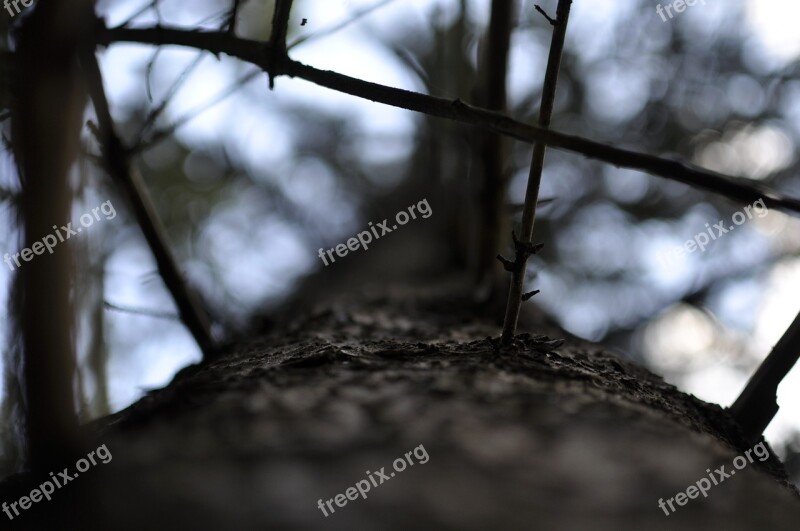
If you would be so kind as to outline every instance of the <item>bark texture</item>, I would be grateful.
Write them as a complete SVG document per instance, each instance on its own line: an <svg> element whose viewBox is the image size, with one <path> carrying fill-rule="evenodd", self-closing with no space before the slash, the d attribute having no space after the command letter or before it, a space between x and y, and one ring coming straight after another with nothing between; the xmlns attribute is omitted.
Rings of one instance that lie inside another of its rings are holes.
<svg viewBox="0 0 800 531"><path fill-rule="evenodd" d="M657 505L658 499L672 497L723 464L729 472L733 458L747 449L736 426L721 408L683 394L654 375L590 343L570 338L561 344L558 331L537 325L541 333L519 337L509 349L499 349L498 325L443 282L436 288L360 290L327 303L308 304L302 314L274 325L271 333L233 349L229 357L183 370L167 388L154 392L123 412L103 420L101 440L115 456L112 463L96 467L57 493L61 502L39 503L37 510L62 511L56 523L70 515L81 520L79 529L194 529L198 530L301 529L521 529L532 530L791 529L800 514L800 504L777 459L756 461L667 517ZM390 474L393 461L423 444L430 460L410 467L326 517L317 506L318 499L329 500L382 467ZM18 522L33 525L39 516L28 510Z"/></svg>

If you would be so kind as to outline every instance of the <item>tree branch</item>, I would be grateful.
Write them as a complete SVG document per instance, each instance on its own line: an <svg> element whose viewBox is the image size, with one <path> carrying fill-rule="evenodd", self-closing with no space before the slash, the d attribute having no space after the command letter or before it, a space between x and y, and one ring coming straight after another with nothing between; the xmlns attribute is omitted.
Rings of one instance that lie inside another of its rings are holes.
<svg viewBox="0 0 800 531"><path fill-rule="evenodd" d="M228 15L226 23L226 29L229 34L235 35L235 31L236 21L242 1L240 0L233 0L233 4Z"/></svg>
<svg viewBox="0 0 800 531"><path fill-rule="evenodd" d="M215 344L211 332L209 320L197 295L182 277L176 260L170 249L165 229L161 224L156 210L148 194L141 175L130 164L130 155L115 131L103 85L102 75L93 50L85 50L81 56L81 65L86 76L90 94L98 120L98 137L108 172L124 190L132 207L137 220L152 251L165 284L173 296L181 318L202 350L205 360L213 356Z"/></svg>
<svg viewBox="0 0 800 531"><path fill-rule="evenodd" d="M748 179L727 176L676 161L636 152L519 122L503 114L471 106L459 100L449 100L365 81L330 71L321 70L287 58L273 66L272 75L298 77L327 88L369 100L479 127L528 143L538 142L554 148L575 153L620 167L636 170L683 183L719 194L741 203L750 204L762 198L767 207L800 214L800 200L784 196ZM97 36L98 45L107 45L117 42L133 42L157 45L180 45L209 51L215 54L223 53L251 63L267 70L269 46L257 41L235 38L224 32L190 31L176 28L156 27L137 29L118 27L100 30Z"/></svg>
<svg viewBox="0 0 800 531"><path fill-rule="evenodd" d="M778 386L800 358L800 313L753 375L740 395L729 409L730 413L738 422L742 428L746 437L753 442L758 440L779 409L776 399Z"/></svg>
<svg viewBox="0 0 800 531"><path fill-rule="evenodd" d="M179 316L175 314L166 312L160 312L153 310L123 306L118 305L105 301L104 301L103 306L104 308L115 311L145 316L154 318L174 320L180 320Z"/></svg>
<svg viewBox="0 0 800 531"><path fill-rule="evenodd" d="M524 204L521 227L522 231L520 245L515 241L516 253L503 326L502 341L507 344L512 341L515 334L523 296L524 278L531 247L536 210L547 145L538 141L534 146ZM556 94L556 89L572 0L559 0L555 22L548 18L554 27L542 93L538 125L545 130L550 126ZM526 294L523 300L529 300L530 296Z"/></svg>
<svg viewBox="0 0 800 531"><path fill-rule="evenodd" d="M293 0L276 0L276 4L274 9L272 25L272 32L270 40L270 46L276 48L285 53L287 46L287 42L288 26Z"/></svg>
<svg viewBox="0 0 800 531"><path fill-rule="evenodd" d="M264 74L260 69L256 69L242 76L232 83L226 89L210 100L176 119L170 124L153 132L147 140L140 135L139 141L129 149L129 154L133 156L146 151L172 135L180 128L195 118L203 112L227 99L239 90L243 89L252 79Z"/></svg>

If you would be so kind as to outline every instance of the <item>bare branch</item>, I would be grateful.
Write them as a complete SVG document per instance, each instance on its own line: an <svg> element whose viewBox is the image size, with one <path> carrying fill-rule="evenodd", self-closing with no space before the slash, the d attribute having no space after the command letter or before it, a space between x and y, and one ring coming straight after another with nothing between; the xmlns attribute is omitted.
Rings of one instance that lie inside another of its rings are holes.
<svg viewBox="0 0 800 531"><path fill-rule="evenodd" d="M293 0L276 0L273 17L270 44L269 61L267 68L270 89L274 88L275 67L281 60L288 59L287 52L287 40L288 26Z"/></svg>
<svg viewBox="0 0 800 531"><path fill-rule="evenodd" d="M93 50L86 50L81 57L81 65L87 78L87 82L98 120L98 135L107 169L110 174L125 191L141 228L154 256L165 284L173 296L181 318L196 340L207 360L213 355L215 346L208 317L197 295L182 277L175 258L170 249L166 232L159 219L140 174L130 164L130 154L116 134L103 86L102 76Z"/></svg>
<svg viewBox="0 0 800 531"><path fill-rule="evenodd" d="M540 5L536 4L535 7L536 11L538 11L552 26L556 26L558 25L558 21L550 17L546 12Z"/></svg>
<svg viewBox="0 0 800 531"><path fill-rule="evenodd" d="M179 316L175 314L164 312L160 312L152 310L128 307L117 305L104 301L104 307L108 309L119 312L140 315L154 318L174 320L180 320Z"/></svg>
<svg viewBox="0 0 800 531"><path fill-rule="evenodd" d="M121 26L126 26L133 22L134 20L148 11L156 8L157 0L152 0L146 5L141 8L129 17L126 21L121 24Z"/></svg>
<svg viewBox="0 0 800 531"><path fill-rule="evenodd" d="M112 28L101 28L97 35L98 45L108 45L115 42L132 42L156 45L178 45L208 51L216 55L226 54L263 67L265 51L270 51L270 46L262 42L239 38L232 36L226 32L216 31L201 31L187 30L175 27L159 26L143 28L129 28L122 26Z"/></svg>
<svg viewBox="0 0 800 531"><path fill-rule="evenodd" d="M193 71L198 67L204 56L200 52L195 58L182 72L169 89L159 105L151 110L141 127L138 136L140 138L149 130L163 112L179 90L190 76ZM150 87L148 82L148 95L150 92Z"/></svg>
<svg viewBox="0 0 800 531"><path fill-rule="evenodd" d="M771 421L779 409L776 399L778 386L800 358L800 313L753 375L740 395L729 409L742 428L746 437L753 442L757 440Z"/></svg>
<svg viewBox="0 0 800 531"><path fill-rule="evenodd" d="M767 207L800 214L800 200L784 196L748 179L728 176L676 161L636 152L519 122L503 114L468 105L460 100L450 100L377 84L330 71L321 70L287 58L281 65L274 65L273 76L284 75L301 78L327 88L372 101L484 128L529 143L539 142L553 148L575 153L620 167L637 170L723 195L735 201L746 204L762 199ZM260 42L232 37L225 32L190 31L176 28L157 27L137 29L119 27L99 31L97 44L106 45L116 42L134 42L158 45L180 45L209 51L216 54L224 53L267 69L265 55L269 47Z"/></svg>
<svg viewBox="0 0 800 531"><path fill-rule="evenodd" d="M235 30L236 20L243 0L233 0L233 4L227 17L226 25L226 29L229 34L235 35Z"/></svg>
<svg viewBox="0 0 800 531"><path fill-rule="evenodd" d="M523 295L524 280L528 257L531 253L525 248L531 246L536 209L547 145L538 141L534 146L525 199L522 220L521 242L515 242L516 254L509 291L502 336L503 343L508 343L512 341L515 334L522 301L530 299L530 294ZM553 32L543 88L538 124L542 128L547 130L550 126L556 94L556 89L572 0L559 0L556 21L551 21L555 28Z"/></svg>
<svg viewBox="0 0 800 531"><path fill-rule="evenodd" d="M248 73L239 78L223 91L206 103L180 117L167 127L156 131L146 140L141 140L137 145L132 147L130 151L131 156L146 151L172 135L181 127L195 118L200 114L205 111L230 97L245 86L249 82L258 76L264 73L260 70L256 70Z"/></svg>
<svg viewBox="0 0 800 531"><path fill-rule="evenodd" d="M156 62L161 52L161 48L157 48L148 62L145 71L145 85L146 93L148 101L152 102L154 98L153 99L152 92L152 73Z"/></svg>
<svg viewBox="0 0 800 531"><path fill-rule="evenodd" d="M286 42L288 30L288 26L293 0L276 0L276 4L274 9L272 25L272 32L270 40L270 46L285 52L287 47Z"/></svg>

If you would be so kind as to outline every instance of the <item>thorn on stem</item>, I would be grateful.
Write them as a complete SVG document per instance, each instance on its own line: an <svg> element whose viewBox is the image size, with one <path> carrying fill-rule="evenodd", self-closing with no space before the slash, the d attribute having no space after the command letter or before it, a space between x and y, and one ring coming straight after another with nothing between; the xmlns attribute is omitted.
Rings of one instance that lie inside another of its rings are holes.
<svg viewBox="0 0 800 531"><path fill-rule="evenodd" d="M512 238L514 245L515 249L518 254L524 254L526 259L530 256L536 254L543 248L544 244L534 244L527 242L519 241L514 231L512 229Z"/></svg>
<svg viewBox="0 0 800 531"><path fill-rule="evenodd" d="M451 103L451 105L454 109L458 110L462 110L465 106L464 102L459 98L455 98Z"/></svg>
<svg viewBox="0 0 800 531"><path fill-rule="evenodd" d="M539 293L540 293L540 290L536 290L526 293L525 293L520 297L523 302L527 301L534 296Z"/></svg>
<svg viewBox="0 0 800 531"><path fill-rule="evenodd" d="M496 258L502 263L505 270L509 272L513 272L515 263L511 261L498 254Z"/></svg>
<svg viewBox="0 0 800 531"><path fill-rule="evenodd" d="M552 203L557 200L556 199L555 197L550 197L546 198L540 198L536 201L538 206L542 206L547 205Z"/></svg>

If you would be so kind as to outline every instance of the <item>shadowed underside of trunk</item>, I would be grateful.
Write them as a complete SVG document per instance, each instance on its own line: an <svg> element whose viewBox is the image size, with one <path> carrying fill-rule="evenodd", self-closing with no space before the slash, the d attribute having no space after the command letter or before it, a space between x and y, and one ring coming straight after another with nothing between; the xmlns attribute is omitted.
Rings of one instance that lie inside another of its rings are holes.
<svg viewBox="0 0 800 531"><path fill-rule="evenodd" d="M562 345L556 330L544 329L520 337L511 349L499 350L496 322L481 319L465 298L437 294L426 288L353 294L331 303L308 306L302 316L275 325L271 334L232 349L226 359L182 370L167 388L152 393L123 412L103 420L101 440L113 455L111 464L95 467L45 502L15 520L23 527L39 525L39 518L52 518L50 525L78 519L81 529L185 529L208 530L290 529L595 529L790 529L800 515L800 504L776 458L751 464L667 517L658 506L659 498L671 498L724 464L729 472L733 458L747 449L725 411L680 392L655 376L591 344L568 338ZM367 478L369 471L379 486L325 516L318 506ZM428 456L381 484L377 471L394 472L393 462L422 444ZM34 477L18 491L42 482Z"/></svg>

